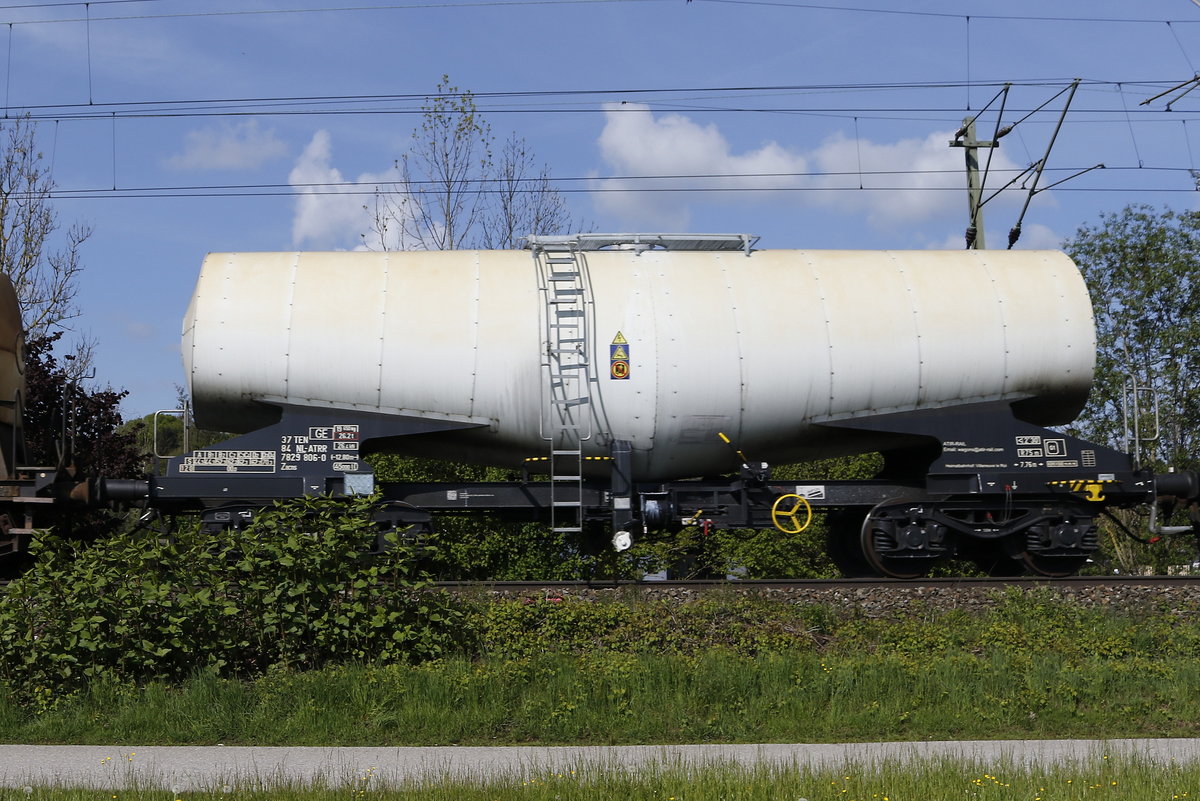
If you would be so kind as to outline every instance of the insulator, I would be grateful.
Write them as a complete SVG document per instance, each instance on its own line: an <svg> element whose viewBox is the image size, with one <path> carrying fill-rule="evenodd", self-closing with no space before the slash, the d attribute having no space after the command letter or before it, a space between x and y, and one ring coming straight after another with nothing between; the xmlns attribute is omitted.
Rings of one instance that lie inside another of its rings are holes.
<svg viewBox="0 0 1200 801"><path fill-rule="evenodd" d="M974 245L977 235L977 229L975 225L971 225L966 228L965 234L966 248L971 249Z"/></svg>
<svg viewBox="0 0 1200 801"><path fill-rule="evenodd" d="M1017 223L1010 231L1008 237L1008 247L1011 249L1019 239L1021 235L1021 224Z"/></svg>

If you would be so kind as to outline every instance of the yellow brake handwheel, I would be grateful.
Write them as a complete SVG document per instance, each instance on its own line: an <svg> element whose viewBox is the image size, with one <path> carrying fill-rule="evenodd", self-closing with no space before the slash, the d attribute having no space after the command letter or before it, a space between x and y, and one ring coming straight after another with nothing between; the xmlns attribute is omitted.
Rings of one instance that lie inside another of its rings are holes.
<svg viewBox="0 0 1200 801"><path fill-rule="evenodd" d="M779 531L790 534L796 534L805 530L812 521L812 509L810 503L802 496L795 494L786 494L778 497L772 506L771 511L772 522ZM782 503L789 500L795 500L789 508L781 508Z"/></svg>

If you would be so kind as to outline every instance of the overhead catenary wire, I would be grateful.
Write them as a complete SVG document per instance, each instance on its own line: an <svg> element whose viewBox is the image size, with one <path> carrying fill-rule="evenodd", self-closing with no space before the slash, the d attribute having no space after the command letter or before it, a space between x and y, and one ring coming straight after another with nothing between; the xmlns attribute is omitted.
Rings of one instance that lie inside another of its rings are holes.
<svg viewBox="0 0 1200 801"><path fill-rule="evenodd" d="M777 85L709 87L658 87L459 93L453 96L470 97L481 113L514 115L599 114L641 113L661 107L707 114L811 114L835 116L926 118L915 115L951 115L956 111L953 105L882 104L804 105L697 104L682 101L723 95L726 99L737 96L904 90L951 89L965 84L958 82L921 82L913 83L821 85ZM6 115L27 116L35 120L83 120L109 116L114 113L123 118L247 117L381 115L420 115L434 95L423 93L377 94L184 99L74 103L13 104L6 100ZM1058 86L1065 92L1072 83L1042 79L1032 81L990 83L976 86ZM1076 115L1088 116L1122 113L1130 120L1129 108L1076 107ZM1121 86L1162 87L1165 82L1121 81ZM638 104L604 105L623 97L638 97ZM1092 81L1084 84L1094 88L1117 86L1114 81ZM1139 118L1151 118L1162 113L1152 109L1138 109ZM1016 113L1031 115L1045 107L1045 103L1031 109L1016 109Z"/></svg>
<svg viewBox="0 0 1200 801"><path fill-rule="evenodd" d="M59 7L76 7L83 4L83 0L64 0L60 2L14 3L0 3L0 11L32 8L41 9ZM93 5L99 6L110 5L145 4L163 2L167 0L87 0Z"/></svg>
<svg viewBox="0 0 1200 801"><path fill-rule="evenodd" d="M966 109L970 111L971 107L971 41L970 16L965 16L965 65L966 85L965 89L966 103Z"/></svg>
<svg viewBox="0 0 1200 801"><path fill-rule="evenodd" d="M838 6L786 0L695 0L704 3L717 3L735 5L760 6L806 10L817 10L837 12L961 19L967 15L960 12L941 12L910 9L855 6ZM1003 21L1033 21L1078 23L1119 23L1160 24L1164 22L1195 23L1200 21L1195 19L1185 19L1169 20L1161 18L1103 17L1038 15L971 14L975 19Z"/></svg>
<svg viewBox="0 0 1200 801"><path fill-rule="evenodd" d="M1188 155L1189 167L1189 173L1196 184L1197 189L1200 189L1200 171L1197 171L1191 143L1190 135L1187 129L1187 120L1185 119L1180 121L1182 125L1184 141Z"/></svg>
<svg viewBox="0 0 1200 801"><path fill-rule="evenodd" d="M12 40L13 27L11 23L8 24L8 41L6 59L5 86L5 117L8 118L8 110L10 106L10 97L12 66L12 51L13 53Z"/></svg>
<svg viewBox="0 0 1200 801"><path fill-rule="evenodd" d="M579 6L609 4L678 5L678 0L459 0L427 0L423 2L332 5L304 8L270 8L134 14L96 18L99 21L114 21L310 14L390 12L395 11L471 9L493 7L552 6ZM820 11L863 15L888 15L951 19L964 19L967 15L960 12L942 12L890 7L846 6L777 0L695 0L696 3L773 8L796 11ZM976 20L1110 24L1133 24L1194 23L1200 20L1139 17L1111 17L1017 14L971 14ZM76 2L0 5L0 11L39 8L79 7L82 3ZM81 21L77 18L28 20L22 24L48 24ZM94 0L97 5L133 4L152 0Z"/></svg>
<svg viewBox="0 0 1200 801"><path fill-rule="evenodd" d="M410 11L436 9L450 10L496 7L623 4L662 4L675 2L675 0L464 0L464 2L419 2L367 5L329 6L309 8L296 8L216 10L185 12L134 14L94 18L98 22L109 22L209 18L342 13L358 13L384 11ZM39 25L82 22L82 18L74 17L22 20L20 24L35 24ZM46 6L38 5L0 6L0 11L10 8L33 8L75 6L83 5L83 0L77 2L55 3ZM146 2L149 0L124 0L128 2Z"/></svg>
<svg viewBox="0 0 1200 801"><path fill-rule="evenodd" d="M1024 217L1034 196L1039 193L1038 185L1063 124L1078 87L1078 82L1074 82L1070 88L1070 93L1067 98L1056 126L1047 145L1045 155L1034 165L1033 179L1023 206L1014 225L1010 230L1008 240L1008 248L1012 249L1020 237ZM1091 168L1080 173L1090 171Z"/></svg>
<svg viewBox="0 0 1200 801"><path fill-rule="evenodd" d="M1177 33L1172 23L1169 20L1166 24L1181 52L1186 63L1188 64L1189 70L1195 73L1196 69L1193 63Z"/></svg>
<svg viewBox="0 0 1200 801"><path fill-rule="evenodd" d="M1120 83L1116 84L1116 90L1121 99L1121 103L1125 113L1131 140L1135 155L1137 159L1139 167L1143 165L1143 160L1141 156L1136 137L1125 98L1124 92Z"/></svg>
<svg viewBox="0 0 1200 801"><path fill-rule="evenodd" d="M86 18L87 16L85 27L86 51L87 77L88 85L88 104L92 105L94 100L92 68L91 37L90 3L84 3Z"/></svg>
<svg viewBox="0 0 1200 801"><path fill-rule="evenodd" d="M856 177L856 171L837 172L716 174L633 176L582 176L551 179L556 191L566 194L657 193L769 193L902 191L907 192L960 192L962 188L953 182L935 186L916 186L899 183L860 188L856 185L736 186L705 185L677 186L610 186L612 182L649 182L736 179L754 179ZM405 184L400 181L285 183L123 187L118 193L108 188L73 189L57 187L52 194L57 199L75 199L118 197L126 198L247 197L284 197L306 195L373 195L402 188ZM1059 191L1088 192L1182 192L1192 188L1122 187L1062 187ZM898 170L864 171L864 175L885 176L941 175L958 176L961 169L902 171ZM472 179L464 190L487 195L510 189L492 188L506 179ZM1136 171L1143 174L1153 171L1172 173L1191 173L1187 168L1115 166L1105 172ZM1063 181L1097 168L1068 167L1047 169L1047 173L1069 174L1040 191L1057 186ZM539 192L538 179L523 179L528 188L517 188L517 192ZM1030 173L1032 165L1017 172L999 193ZM410 181L407 186L422 194L424 187L436 181ZM586 186L570 186L581 183L590 184Z"/></svg>
<svg viewBox="0 0 1200 801"><path fill-rule="evenodd" d="M564 194L603 194L628 192L679 193L740 193L768 191L781 194L806 192L825 194L836 192L962 192L961 187L913 187L899 185L895 186L876 186L859 189L855 187L803 187L770 189L754 188L704 188L694 189L672 188L648 188L636 190L620 189L574 189L558 190ZM291 198L312 195L374 196L375 192L368 190L345 192L328 191L312 192L268 191L246 192L211 191L182 194L150 194L127 189L106 190L85 195L66 195L54 190L48 197L58 200L81 200L203 198L240 198L282 197ZM1192 187L1094 187L1090 188L1062 187L1055 190L1060 192L1102 194L1196 194L1196 189ZM497 194L505 190L481 190L478 194ZM1104 165L1098 165L1092 169L1099 169Z"/></svg>
<svg viewBox="0 0 1200 801"><path fill-rule="evenodd" d="M33 111L30 118L60 122L95 119L108 115L113 139L113 190L117 185L117 119L198 117L237 119L250 116L424 114L419 104L433 96L428 94L336 96L320 98L290 97L160 101L95 104L91 82L90 27L92 22L179 16L210 16L251 13L297 13L408 10L422 8L471 8L496 5L582 5L599 0L571 3L564 0L512 1L504 3L468 2L365 4L302 9L278 8L119 17L102 17L92 12L91 7L161 0L91 0L76 2L0 5L0 10L81 6L88 37L88 103L21 107L18 111ZM745 96L755 92L794 93L844 93L907 90L966 89L969 107L970 91L1002 83L973 81L970 50L971 16L981 19L1081 20L1077 17L1045 17L1034 15L968 15L960 13L935 14L915 11L916 16L938 16L963 19L968 31L966 81L853 83L804 86L727 87L662 89L658 88L559 90L551 92L512 92L468 93L479 100L482 114L585 114L618 113L643 110L600 108L595 100L623 94L657 105L672 103L687 109L689 104L677 97L664 97L664 93L687 93L706 98L719 93ZM858 122L873 115L948 115L954 106L861 104L807 106L795 103L784 106L739 104L704 109L704 113L762 113L843 115L853 120L859 169L859 188L863 190L862 147ZM1144 165L1132 127L1133 117L1122 96L1122 111L1106 108L1076 109L1078 115L1088 115L1080 123L1121 112L1132 133L1140 167ZM806 3L778 3L782 7L885 14L908 13L908 9L855 8ZM1081 21L1166 23L1182 50L1173 20L1085 18ZM1061 86L1063 82L1054 78L1011 82L1020 86ZM547 101L586 103L587 107L566 108L546 106ZM1161 87L1167 82L1125 81L1115 85ZM1108 81L1088 81L1084 83L1096 90L1114 84ZM1015 109L1015 113L1034 114L1047 104L1031 109ZM10 21L10 41L13 25L32 24L28 21ZM1139 122L1158 112L1148 109ZM370 107L346 108L355 102ZM6 82L6 113L10 98ZM714 191L732 191L727 187L716 187ZM517 103L505 108L498 103ZM689 109L700 111L694 103Z"/></svg>
<svg viewBox="0 0 1200 801"><path fill-rule="evenodd" d="M846 6L799 2L755 3L744 0L726 0L733 5L770 5L804 11L819 10L865 14L958 18L968 26L966 81L854 84L801 87L731 87L682 91L723 92L782 91L867 91L902 88L963 87L968 93L976 86L1000 85L996 82L974 82L970 52L970 21L975 20L1006 20L1166 24L1179 47L1183 47L1174 26L1200 20L1141 17L1112 17L1021 14L964 14L960 12L934 12L866 6ZM262 14L354 13L427 9L462 9L490 6L586 5L620 0L506 0L502 2L428 2L328 5L305 8L268 8L221 10L207 9L193 12L102 17L91 12L91 6L109 6L159 2L163 0L87 0L70 2L0 4L0 10L82 7L84 16L42 21L47 22L85 22L88 36L89 108L95 106L91 83L90 30L92 23L137 19ZM898 107L740 107L703 109L712 113L779 113L848 115L864 117L868 114L950 113L951 107L915 107L911 105ZM262 98L195 101L155 101L154 108L163 109L171 102L244 104L253 102L284 103L320 102L328 103L368 101L370 96L348 96L337 98ZM35 119L63 120L87 117L91 114L73 115L65 113L72 105L26 105L13 109L9 91L6 87L6 113L28 113ZM284 113L301 114L420 114L421 109L327 109L305 108ZM495 114L601 113L600 109L495 108L485 106L479 110ZM483 98L548 96L561 93L473 93L471 97ZM592 94L603 93L629 94L680 91L668 89L619 89L615 90L582 90ZM118 116L147 116L130 111L132 105L151 107L135 101L114 104L122 108ZM1012 82L1017 85L1062 84L1061 80ZM393 95L392 100L429 98L427 94ZM1112 109L1077 109L1080 114L1109 113ZM223 113L210 110L193 111L193 116L217 116ZM40 20L10 20L10 39L13 25L34 24ZM176 109L168 114L160 113L152 116L183 116L187 113ZM39 114L37 109L56 109L58 113ZM1124 86L1141 85L1141 81L1121 81ZM652 3L656 0L626 0L630 2ZM581 90L566 90L568 94L579 95ZM1109 82L1087 82L1099 86ZM277 108L270 115L279 116Z"/></svg>
<svg viewBox="0 0 1200 801"><path fill-rule="evenodd" d="M857 115L854 119L854 124L856 155L859 183L859 188L863 189L863 172L862 165L861 146Z"/></svg>

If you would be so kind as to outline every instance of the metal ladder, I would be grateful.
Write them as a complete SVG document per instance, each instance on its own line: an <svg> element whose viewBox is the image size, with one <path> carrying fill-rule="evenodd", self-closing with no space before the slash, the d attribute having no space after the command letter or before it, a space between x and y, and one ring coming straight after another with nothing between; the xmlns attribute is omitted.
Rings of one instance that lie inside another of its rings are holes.
<svg viewBox="0 0 1200 801"><path fill-rule="evenodd" d="M542 417L541 436L551 444L548 463L551 500L551 530L557 533L575 533L583 530L583 443L591 437L591 362L589 353L588 306L589 302L583 258L577 239L565 238L550 242L539 242L536 237L530 237L530 246L537 269L539 290L543 293L545 312L543 339L546 349L543 360L548 405Z"/></svg>

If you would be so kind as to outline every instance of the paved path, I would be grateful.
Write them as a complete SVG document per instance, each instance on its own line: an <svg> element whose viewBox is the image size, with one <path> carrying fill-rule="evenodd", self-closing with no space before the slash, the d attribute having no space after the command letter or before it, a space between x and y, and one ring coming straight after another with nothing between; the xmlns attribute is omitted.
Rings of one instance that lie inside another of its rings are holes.
<svg viewBox="0 0 1200 801"><path fill-rule="evenodd" d="M297 748L293 747L39 746L0 745L0 787L46 784L107 788L151 785L178 790L215 788L236 783L308 783L316 779L348 785L371 773L373 782L435 781L452 777L482 777L490 775L531 776L573 770L619 769L639 766L734 762L746 765L763 762L834 767L848 763L860 766L887 760L957 756L989 763L1037 761L1043 764L1099 759L1104 755L1135 754L1152 761L1200 762L1200 739L1139 739L1106 741L1052 740L831 744L572 747Z"/></svg>

